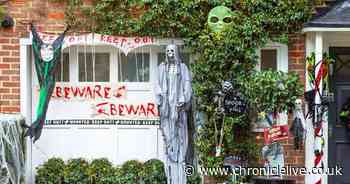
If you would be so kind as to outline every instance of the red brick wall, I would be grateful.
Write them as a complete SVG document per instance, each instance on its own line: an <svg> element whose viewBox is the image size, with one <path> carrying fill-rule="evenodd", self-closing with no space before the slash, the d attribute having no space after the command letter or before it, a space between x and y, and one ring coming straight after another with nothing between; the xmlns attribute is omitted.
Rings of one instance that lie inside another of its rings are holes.
<svg viewBox="0 0 350 184"><path fill-rule="evenodd" d="M19 38L28 37L28 31L29 26L24 22L35 21L41 31L52 32L60 32L64 30L64 5L59 3L49 3L44 0L12 0L8 2L8 9L9 13L16 21L15 27L8 29L0 28L0 112L4 113L19 112L20 110L20 81L19 48ZM299 73L304 84L305 80L304 73L305 64L304 62L305 54L305 39L304 35L295 34L290 36L289 43L289 71L295 71ZM304 151L295 151L293 148L293 142L292 138L287 141L283 142L285 153L285 157L286 165L299 166L304 166ZM297 180L299 184L304 183L304 177L293 177ZM206 183L215 183L214 181L207 179ZM257 136L259 142L261 142L262 136Z"/></svg>
<svg viewBox="0 0 350 184"><path fill-rule="evenodd" d="M23 22L33 21L37 23L42 31L52 31L61 32L64 28L63 24L64 20L64 9L62 4L52 3L48 3L47 1L39 0L11 0L6 3L8 10L8 14L14 18L16 23L14 27L8 29L0 28L0 112L5 113L12 113L20 111L20 77L19 38L29 37L27 30L29 26Z"/></svg>
<svg viewBox="0 0 350 184"><path fill-rule="evenodd" d="M293 34L295 35L290 35L289 40L288 48L289 50L288 54L289 62L289 71L299 72L300 80L301 80L302 84L305 84L305 52L306 54L305 47L305 35L299 34ZM286 164L297 167L303 167L305 166L304 162L305 156L305 150L294 150L294 143L293 138L291 138L282 146L284 146L285 156L285 160ZM303 184L304 182L304 177L302 176L295 176L294 179L296 179L298 184Z"/></svg>

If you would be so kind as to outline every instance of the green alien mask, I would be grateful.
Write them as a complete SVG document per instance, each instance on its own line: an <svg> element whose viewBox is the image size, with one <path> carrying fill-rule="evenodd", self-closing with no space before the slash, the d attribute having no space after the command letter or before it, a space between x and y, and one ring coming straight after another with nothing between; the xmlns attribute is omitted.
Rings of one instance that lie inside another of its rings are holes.
<svg viewBox="0 0 350 184"><path fill-rule="evenodd" d="M218 33L222 32L228 29L233 23L233 12L228 7L222 6L218 6L214 8L209 12L207 23L211 31Z"/></svg>

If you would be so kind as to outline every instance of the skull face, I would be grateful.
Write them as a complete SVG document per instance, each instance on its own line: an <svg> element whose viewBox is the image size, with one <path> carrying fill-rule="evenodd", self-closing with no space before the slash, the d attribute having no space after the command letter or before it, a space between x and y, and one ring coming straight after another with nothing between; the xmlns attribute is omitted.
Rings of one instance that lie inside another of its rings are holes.
<svg viewBox="0 0 350 184"><path fill-rule="evenodd" d="M302 109L302 104L303 104L301 99L297 99L295 102L296 109Z"/></svg>
<svg viewBox="0 0 350 184"><path fill-rule="evenodd" d="M175 52L174 48L170 47L168 47L166 51L167 57L170 58L174 58L175 56Z"/></svg>
<svg viewBox="0 0 350 184"><path fill-rule="evenodd" d="M179 58L178 53L178 49L176 45L172 44L168 45L167 44L166 51L166 56L168 61L178 61Z"/></svg>
<svg viewBox="0 0 350 184"><path fill-rule="evenodd" d="M41 53L41 58L42 58L44 62L49 62L53 59L54 55L54 50L52 46L53 45L48 44L44 44L41 46L40 55Z"/></svg>
<svg viewBox="0 0 350 184"><path fill-rule="evenodd" d="M233 88L232 83L228 81L224 81L222 84L222 90L224 93L228 93L233 90Z"/></svg>
<svg viewBox="0 0 350 184"><path fill-rule="evenodd" d="M222 6L218 6L214 8L209 12L207 23L211 31L218 33L222 32L228 29L233 23L233 12L228 7Z"/></svg>

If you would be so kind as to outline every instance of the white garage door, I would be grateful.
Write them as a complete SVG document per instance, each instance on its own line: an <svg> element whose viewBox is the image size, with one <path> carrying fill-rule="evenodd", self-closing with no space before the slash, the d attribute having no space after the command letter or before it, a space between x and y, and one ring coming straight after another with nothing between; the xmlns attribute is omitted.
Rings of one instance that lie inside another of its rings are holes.
<svg viewBox="0 0 350 184"><path fill-rule="evenodd" d="M64 49L56 76L56 86L52 96L47 114L47 120L41 138L32 146L31 155L32 169L53 157L60 157L66 160L81 157L91 160L95 158L107 158L115 164L119 165L128 160L134 159L144 161L153 158L164 160L163 140L159 126L159 119L153 92L157 74L157 65L164 60L164 54L165 43L161 46L146 46L132 50L126 55L120 50L111 46L74 45ZM35 113L38 100L38 83L35 72L32 76L32 86L33 90L32 101L32 118L35 119ZM189 54L183 54L184 61L189 64ZM34 65L32 61L32 71L34 71Z"/></svg>

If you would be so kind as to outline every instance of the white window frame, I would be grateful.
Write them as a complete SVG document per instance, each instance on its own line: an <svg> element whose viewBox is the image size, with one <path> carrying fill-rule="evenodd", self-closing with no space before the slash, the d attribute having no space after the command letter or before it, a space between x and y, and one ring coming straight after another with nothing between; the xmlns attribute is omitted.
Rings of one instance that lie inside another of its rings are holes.
<svg viewBox="0 0 350 184"><path fill-rule="evenodd" d="M77 46L73 46L70 48L65 48L64 52L68 52L71 48L71 50L69 57L69 69L70 79L69 83L72 84L86 84L97 83L104 84L112 82L115 78L113 75L114 73L114 66L112 61L115 56L113 52L113 48L109 46L103 46L103 48L100 46L88 46L79 45ZM110 72L109 81L103 82L89 82L79 81L79 67L78 52L85 52L85 46L86 48L86 52L88 53L94 50L95 53L109 53L109 62Z"/></svg>
<svg viewBox="0 0 350 184"><path fill-rule="evenodd" d="M76 45L63 49L64 54L69 52L69 81L56 81L57 85L73 84L74 85L84 85L93 83L100 84L104 84L111 83L120 85L124 85L128 86L128 91L149 91L153 90L155 82L157 77L158 59L158 53L162 53L164 49L163 48L165 45L170 44L173 40L163 40L161 44L157 45L152 45L146 46L132 50L129 54L140 53L150 53L149 64L149 82L123 82L119 81L119 59L118 55L123 52L111 46L105 45L97 45L99 46L89 45L86 46L82 45ZM109 64L110 70L110 80L106 82L85 82L79 81L79 69L78 52L85 52L86 48L86 52L90 52L94 50L97 53L110 53L110 60ZM176 44L183 45L183 41L177 41ZM189 63L193 62L191 54Z"/></svg>
<svg viewBox="0 0 350 184"><path fill-rule="evenodd" d="M257 71L261 71L261 50L276 50L277 52L277 58L276 56L277 62L277 71L289 72L288 71L288 46L284 44L272 42L270 43L269 43L264 47L257 50L258 59L258 63L256 67Z"/></svg>
<svg viewBox="0 0 350 184"><path fill-rule="evenodd" d="M149 53L150 55L149 62L149 82L120 82L119 79L119 72L118 74L119 68L118 61L117 59L115 63L117 66L113 68L116 69L115 74L116 72L116 77L117 77L115 81L119 84L128 86L128 90L135 91L149 91L153 89L153 85L156 80L157 74L156 76L157 66L157 60L158 62L157 53L158 53L160 49L158 47L160 46L144 46L146 47L138 48L133 50L128 54L141 53ZM118 56L118 51L114 51L117 52L116 54ZM116 57L116 58L120 59L117 57Z"/></svg>
<svg viewBox="0 0 350 184"><path fill-rule="evenodd" d="M277 66L277 71L288 72L288 64L289 66L288 57L288 46L285 44L278 43L274 42L269 42L265 47L258 49L257 48L258 62L256 68L257 71L261 71L261 50L276 50L277 52L276 62ZM286 113L279 113L279 117L277 120L277 125L282 125L286 123L288 124L288 113L284 112ZM263 132L265 128L255 127L253 128L253 132Z"/></svg>

